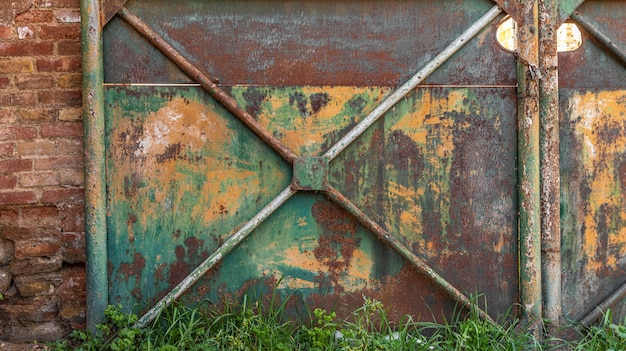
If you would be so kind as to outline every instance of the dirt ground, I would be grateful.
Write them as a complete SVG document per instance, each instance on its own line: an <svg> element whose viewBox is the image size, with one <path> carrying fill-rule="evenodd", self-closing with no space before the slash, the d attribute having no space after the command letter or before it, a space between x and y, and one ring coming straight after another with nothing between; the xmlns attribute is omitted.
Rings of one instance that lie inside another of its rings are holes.
<svg viewBox="0 0 626 351"><path fill-rule="evenodd" d="M21 351L44 350L51 350L49 347L43 344L30 343L28 344L15 344L3 341L0 341L0 350L5 351Z"/></svg>

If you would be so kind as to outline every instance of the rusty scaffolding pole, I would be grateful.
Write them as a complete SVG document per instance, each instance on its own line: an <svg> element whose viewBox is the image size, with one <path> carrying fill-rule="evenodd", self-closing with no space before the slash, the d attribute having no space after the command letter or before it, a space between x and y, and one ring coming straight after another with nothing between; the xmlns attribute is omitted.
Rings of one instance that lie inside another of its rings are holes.
<svg viewBox="0 0 626 351"><path fill-rule="evenodd" d="M541 270L543 293L543 318L550 334L555 334L560 323L561 313L561 245L560 220L560 168L559 145L559 114L557 33L559 25L558 9L556 1L550 0L539 0L538 30L539 66L541 77L539 81L540 156L541 234Z"/></svg>
<svg viewBox="0 0 626 351"><path fill-rule="evenodd" d="M518 121L519 207L519 240L520 294L524 317L528 325L529 330L538 337L540 336L542 315L541 290L541 279L540 200L540 178L539 165L540 161L539 120L539 82L541 75L538 65L539 56L538 23L538 4L536 0L523 3L522 16L517 34L518 48L516 55L518 59Z"/></svg>

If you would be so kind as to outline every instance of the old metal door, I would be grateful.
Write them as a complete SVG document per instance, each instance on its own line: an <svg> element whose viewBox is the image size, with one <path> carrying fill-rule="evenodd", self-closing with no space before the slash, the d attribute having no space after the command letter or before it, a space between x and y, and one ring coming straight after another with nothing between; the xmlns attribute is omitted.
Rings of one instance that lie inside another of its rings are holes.
<svg viewBox="0 0 626 351"><path fill-rule="evenodd" d="M212 1L104 1L102 12L94 2L84 1L83 15L92 21L84 27L85 42L99 43L98 28L103 28L104 58L98 57L99 49L86 48L87 87L93 89L86 95L87 167L106 177L87 179L87 229L90 246L91 312L95 319L107 302L141 307L146 322L174 298L190 302L236 297L257 286L277 287L282 293L294 292L309 307L320 306L346 312L361 304L363 296L379 299L396 313L427 319L449 313L456 303L467 306L469 294L482 294L489 305L488 315L498 316L520 301L536 317L541 317L541 288L539 230L539 174L538 83L536 31L531 27L539 16L527 2L497 1L505 12L489 0L399 1L366 0L281 2L268 0ZM612 62L604 69L620 71L590 86L576 65L595 70L593 59L613 59L593 46L559 57L572 60L572 66L559 69L563 118L560 149L571 147L561 158L564 248L571 256L564 259L565 304L585 296L588 308L597 302L595 293L568 285L583 281L602 284L601 291L616 289L624 278L623 196L615 196L605 204L596 201L607 194L590 191L600 182L619 195L621 164L620 133L624 106L619 98L624 66ZM591 136L588 123L571 112L603 99L608 93L616 102L607 107L613 117L603 119L614 137L610 143ZM520 23L520 52L515 55L500 48L494 34L506 11ZM622 19L621 13L597 0L580 8L592 17ZM591 152L604 152L602 160L612 159L614 173L597 165L598 173L586 174ZM565 20L582 1L563 1L558 11ZM604 269L593 249L605 252L609 270ZM606 246L588 244L604 233ZM565 313L579 318L583 307ZM581 261L595 272L577 270ZM91 102L102 92L102 105ZM592 225L609 230L600 234Z"/></svg>
<svg viewBox="0 0 626 351"><path fill-rule="evenodd" d="M599 317L605 308L612 308L617 319L626 316L626 212L626 27L626 1L585 1L572 15L572 20L580 26L583 32L582 46L578 50L559 54L560 109L562 114L561 131L561 182L562 212L563 312L566 317L589 324Z"/></svg>

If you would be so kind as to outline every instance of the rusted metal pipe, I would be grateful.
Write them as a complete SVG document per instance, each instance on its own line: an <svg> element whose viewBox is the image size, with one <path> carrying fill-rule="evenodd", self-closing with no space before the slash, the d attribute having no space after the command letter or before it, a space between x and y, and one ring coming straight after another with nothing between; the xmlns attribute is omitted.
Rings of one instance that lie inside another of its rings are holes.
<svg viewBox="0 0 626 351"><path fill-rule="evenodd" d="M539 68L542 76L539 82L540 153L541 203L541 246L542 256L541 260L543 285L543 318L547 323L547 331L551 334L555 334L560 324L561 312L561 244L560 221L560 180L559 127L558 65L557 34L559 20L557 3L552 0L540 0L538 21L539 25Z"/></svg>
<svg viewBox="0 0 626 351"><path fill-rule="evenodd" d="M612 293L612 294L599 304L591 311L587 315L581 319L580 323L585 326L588 326L595 322L610 308L619 302L626 297L626 283L625 283Z"/></svg>
<svg viewBox="0 0 626 351"><path fill-rule="evenodd" d="M220 88L211 77L207 76L185 58L156 32L138 17L130 12L127 8L123 7L117 14L122 18L156 47L167 57L192 79L200 84L205 91L206 91L236 117L256 134L260 138L277 152L284 159L292 165L297 155L276 138L263 126L259 123L253 117L237 104L236 100Z"/></svg>
<svg viewBox="0 0 626 351"><path fill-rule="evenodd" d="M497 5L492 8L476 22L451 43L424 67L381 103L367 116L343 137L331 148L323 155L332 160L362 134L383 115L446 61L500 14L502 11Z"/></svg>
<svg viewBox="0 0 626 351"><path fill-rule="evenodd" d="M387 245L417 268L419 272L433 282L451 296L452 298L463 306L477 311L482 319L494 322L492 318L483 310L436 272L432 268L396 239L385 229L372 219L332 186L328 185L323 192L338 205L354 216L357 220L376 235L381 241Z"/></svg>
<svg viewBox="0 0 626 351"><path fill-rule="evenodd" d="M541 268L540 177L539 98L539 81L541 73L538 67L538 5L536 0L524 3L524 22L520 24L518 31L518 70L518 128L519 232L520 295L525 319L531 332L537 337L541 337L542 307Z"/></svg>
<svg viewBox="0 0 626 351"><path fill-rule="evenodd" d="M277 209L297 192L289 186L285 189L251 219L232 235L217 249L182 281L140 318L134 326L138 328L142 328L157 317L160 312L178 298L226 255L232 251L240 243L257 227L262 223Z"/></svg>
<svg viewBox="0 0 626 351"><path fill-rule="evenodd" d="M102 51L102 29L100 19L100 2L96 0L82 0L80 4L81 18L82 66L82 89L85 160L85 225L86 247L86 277L87 281L86 302L86 319L87 327L93 330L104 318L104 311L108 303L107 237L106 216L105 140L103 70Z"/></svg>
<svg viewBox="0 0 626 351"><path fill-rule="evenodd" d="M576 11L571 14L570 18L574 20L578 24L586 31L594 37L603 45L608 49L621 61L622 65L626 65L626 52L614 43L610 38L597 28L594 24L589 21L582 15Z"/></svg>

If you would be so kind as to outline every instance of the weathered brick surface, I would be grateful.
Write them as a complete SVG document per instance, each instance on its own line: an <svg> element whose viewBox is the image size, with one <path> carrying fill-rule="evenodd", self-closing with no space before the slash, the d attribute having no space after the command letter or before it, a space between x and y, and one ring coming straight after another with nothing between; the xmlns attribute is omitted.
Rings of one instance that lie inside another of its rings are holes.
<svg viewBox="0 0 626 351"><path fill-rule="evenodd" d="M7 22L0 23L0 293L5 298L0 301L0 340L13 342L44 341L54 340L68 333L71 328L85 328L85 253L83 179L83 129L81 113L82 96L81 85L80 0L22 0L26 6Z"/></svg>

